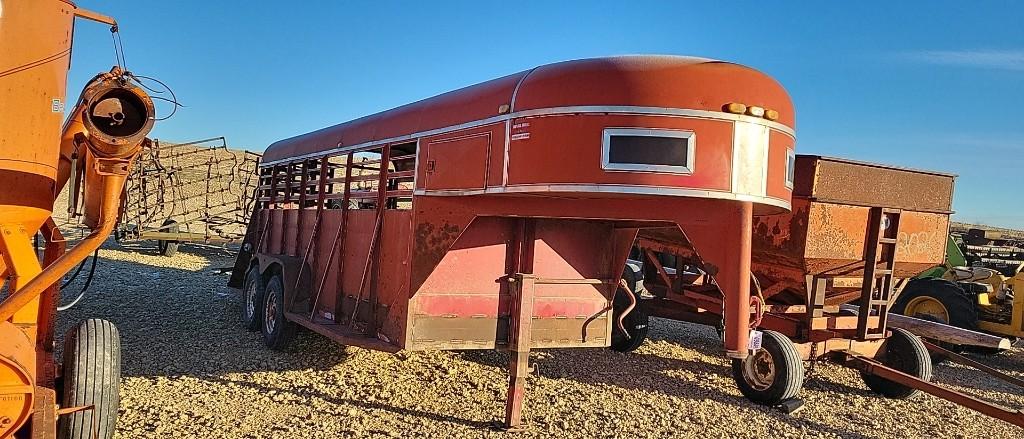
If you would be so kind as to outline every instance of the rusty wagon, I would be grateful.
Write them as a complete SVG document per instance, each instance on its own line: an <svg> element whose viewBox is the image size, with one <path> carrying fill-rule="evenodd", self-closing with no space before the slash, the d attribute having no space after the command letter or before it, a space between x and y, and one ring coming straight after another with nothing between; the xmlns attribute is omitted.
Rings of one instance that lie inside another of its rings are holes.
<svg viewBox="0 0 1024 439"><path fill-rule="evenodd" d="M242 320L249 329L261 331L268 347L284 348L297 324L342 343L387 351L435 349L503 349L512 354L505 426L519 425L529 350L538 348L607 347L615 336L630 338L629 331L613 313L613 301L636 301L634 293L619 280L636 236L650 230L683 232L706 264L715 266L714 279L724 314L725 354L738 360L747 357L750 328L750 259L754 216L790 210L795 115L786 91L768 76L747 67L708 59L660 56L635 56L578 60L542 66L275 143L263 154L257 202L229 284L243 290Z"/></svg>
<svg viewBox="0 0 1024 439"><path fill-rule="evenodd" d="M1024 382L924 342L908 330L940 338L962 336L969 331L896 315L890 324L888 310L904 286L912 277L944 261L955 175L822 156L798 155L792 163L793 183L792 211L755 217L753 225L751 276L752 282L752 326L761 331L762 346L744 359L733 359L732 372L742 394L756 402L773 406L794 399L802 387L806 361L830 360L861 370L866 386L883 396L906 399L921 390L1023 427L1024 413L994 405L930 383L932 367L929 351L933 349L1001 379L1020 385ZM638 305L649 315L720 326L724 295L715 282L715 267L705 261L680 229L641 229L637 239L638 258L644 270L641 284L649 296ZM633 322L642 328L646 321Z"/></svg>

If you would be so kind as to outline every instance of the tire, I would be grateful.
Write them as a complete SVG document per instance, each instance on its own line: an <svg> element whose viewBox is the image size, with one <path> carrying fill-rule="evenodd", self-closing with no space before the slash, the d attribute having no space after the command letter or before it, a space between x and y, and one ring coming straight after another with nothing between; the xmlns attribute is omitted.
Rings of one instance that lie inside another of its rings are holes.
<svg viewBox="0 0 1024 439"><path fill-rule="evenodd" d="M732 361L733 376L741 393L750 400L758 404L773 406L796 396L802 388L804 376L804 368L802 359L795 346L789 338L775 331L765 330L762 334L762 347L755 353L742 360L736 359Z"/></svg>
<svg viewBox="0 0 1024 439"><path fill-rule="evenodd" d="M63 367L63 386L61 404L62 408L92 405L96 406L91 410L84 410L60 417L58 421L58 439L108 439L114 436L119 406L119 387L121 375L121 355L118 329L110 322L98 319L88 319L68 333L65 340ZM94 427L97 434L93 435Z"/></svg>
<svg viewBox="0 0 1024 439"><path fill-rule="evenodd" d="M245 277L242 291L241 318L243 326L250 331L257 331L261 329L263 321L263 310L266 286L263 281L258 265L253 265L247 272Z"/></svg>
<svg viewBox="0 0 1024 439"><path fill-rule="evenodd" d="M928 316L931 320L941 322L964 329L973 330L978 330L978 318L977 311L973 302L956 283L947 280L933 278L931 279L915 279L909 282L893 305L891 312L914 317L912 309L908 314L908 307L912 302L924 300L929 298L942 304L945 309L946 316L925 314L916 317L921 318Z"/></svg>
<svg viewBox="0 0 1024 439"><path fill-rule="evenodd" d="M960 328L974 331L978 331L978 315L973 301L958 284L947 280L936 278L923 278L911 280L894 303L891 312L930 321L946 324ZM945 310L942 315L926 314L920 314L907 306L914 308L913 302L923 301L929 299L933 300L941 304ZM960 353L970 349L966 346L959 345L937 340L930 340L935 344L953 352ZM942 363L947 357L936 354L931 357L934 364Z"/></svg>
<svg viewBox="0 0 1024 439"><path fill-rule="evenodd" d="M918 337L905 329L891 329L891 334L874 359L886 366L925 381L930 381L932 374L932 363L927 349ZM874 375L861 372L861 376L869 388L876 393L888 398L899 399L905 399L916 395L920 391Z"/></svg>
<svg viewBox="0 0 1024 439"><path fill-rule="evenodd" d="M295 324L286 319L284 307L285 301L283 280L280 274L273 274L267 283L264 295L263 318L261 331L263 335L266 346L274 350L285 351L290 345L296 331Z"/></svg>
<svg viewBox="0 0 1024 439"><path fill-rule="evenodd" d="M171 240L158 240L158 248L159 252L162 256L171 257L177 254L178 250L179 242ZM161 230L162 232L171 233L179 233L179 227L176 221L172 219L168 219L164 221Z"/></svg>
<svg viewBox="0 0 1024 439"><path fill-rule="evenodd" d="M623 325L629 333L628 337L618 326L618 319L621 314L628 306L630 302L626 296L626 292L620 289L613 300L612 331L610 349L619 352L632 352L641 346L647 337L649 326L649 317L643 308L642 301L638 300L636 305L630 312L623 321Z"/></svg>

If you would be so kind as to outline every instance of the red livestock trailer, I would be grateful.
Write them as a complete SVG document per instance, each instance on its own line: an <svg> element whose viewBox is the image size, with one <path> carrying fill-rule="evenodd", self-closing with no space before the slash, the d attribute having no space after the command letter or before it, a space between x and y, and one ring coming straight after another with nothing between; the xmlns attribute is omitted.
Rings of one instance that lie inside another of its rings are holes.
<svg viewBox="0 0 1024 439"><path fill-rule="evenodd" d="M272 144L263 157L257 203L230 284L243 289L243 320L251 330L261 330L268 346L282 348L298 324L345 344L387 351L439 349L503 349L511 353L506 426L518 426L529 351L537 348L608 347L615 338L628 340L636 336L623 323L638 298L619 278L640 231L669 229L686 237L721 292L726 355L737 360L747 357L751 315L751 248L754 216L789 211L794 168L794 111L786 91L768 76L744 66L706 59L663 56L633 56L581 60L545 65ZM613 315L613 302L627 303Z"/></svg>

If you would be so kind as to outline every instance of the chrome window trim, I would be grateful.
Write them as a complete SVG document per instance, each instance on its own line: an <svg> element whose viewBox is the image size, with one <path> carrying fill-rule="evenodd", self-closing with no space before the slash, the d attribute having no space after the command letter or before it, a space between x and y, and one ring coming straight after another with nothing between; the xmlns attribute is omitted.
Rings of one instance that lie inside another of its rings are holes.
<svg viewBox="0 0 1024 439"><path fill-rule="evenodd" d="M665 173L683 175L692 175L694 171L696 142L696 133L692 130L652 128L631 128L622 127L618 128L604 128L602 136L601 167L605 171ZM686 162L685 166L667 165L654 165L626 163L614 163L610 161L610 152L611 142L613 136L634 136L668 138L686 139Z"/></svg>
<svg viewBox="0 0 1024 439"><path fill-rule="evenodd" d="M261 167L268 166L322 156L370 148L388 143L407 141L412 139L431 136L447 132L480 127L492 124L505 122L515 118L577 114L649 115L704 119L722 121L744 121L762 125L795 139L795 130L783 124L765 119L716 111L658 107L634 106L567 106L519 111L455 125L429 130L347 146L339 146L333 149L313 152L263 163Z"/></svg>
<svg viewBox="0 0 1024 439"><path fill-rule="evenodd" d="M778 207L791 210L791 201L768 196L763 196L740 194L722 190L701 189L659 186L611 184L568 184L524 184L499 187L495 186L484 189L455 189L433 190L417 189L413 194L419 196L464 196L488 194L523 193L542 193L546 192L559 193L575 192L580 193L620 193L638 195L659 195L746 201Z"/></svg>
<svg viewBox="0 0 1024 439"><path fill-rule="evenodd" d="M508 167L510 152L510 143L512 119L506 119L504 122L504 139L503 152L502 175L502 185L508 185L509 170Z"/></svg>

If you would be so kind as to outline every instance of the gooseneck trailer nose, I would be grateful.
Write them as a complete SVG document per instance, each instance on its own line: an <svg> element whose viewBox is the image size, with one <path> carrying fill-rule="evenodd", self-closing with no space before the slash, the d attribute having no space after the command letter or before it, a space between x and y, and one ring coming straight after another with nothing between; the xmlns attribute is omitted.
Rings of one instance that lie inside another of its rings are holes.
<svg viewBox="0 0 1024 439"><path fill-rule="evenodd" d="M230 284L243 289L243 320L250 329L260 329L268 346L283 348L297 323L346 344L389 351L436 349L504 349L511 353L506 426L518 426L529 351L536 348L607 347L616 331L630 332L611 314L617 294L635 302L635 293L619 283L627 257L640 231L675 233L686 237L722 292L726 356L745 359L751 325L750 269L753 217L790 210L794 139L794 111L786 91L767 75L741 65L705 59L664 56L634 56L578 60L542 66L275 143L265 151L257 202Z"/></svg>

